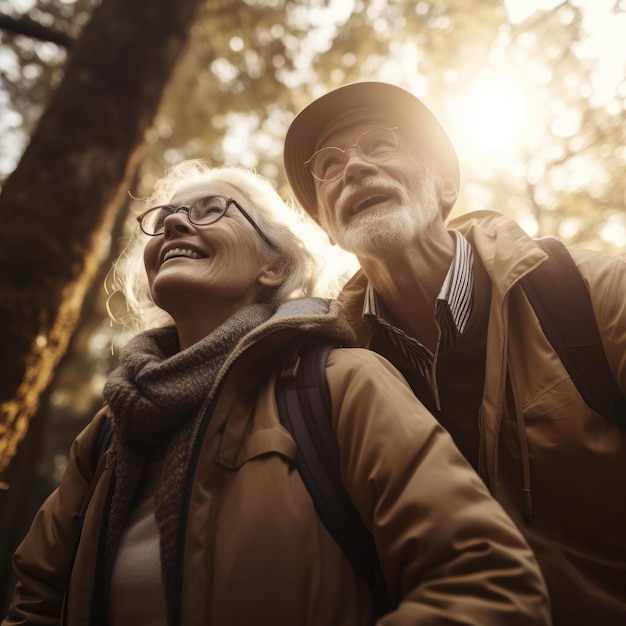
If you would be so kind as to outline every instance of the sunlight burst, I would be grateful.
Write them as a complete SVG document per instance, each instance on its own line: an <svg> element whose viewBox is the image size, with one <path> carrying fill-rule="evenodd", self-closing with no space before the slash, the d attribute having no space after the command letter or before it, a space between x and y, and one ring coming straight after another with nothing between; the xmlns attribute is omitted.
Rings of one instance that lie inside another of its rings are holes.
<svg viewBox="0 0 626 626"><path fill-rule="evenodd" d="M459 129L461 142L471 148L471 153L494 157L505 150L509 151L520 143L527 116L527 98L520 85L508 79L490 79L475 84L460 107L463 114Z"/></svg>

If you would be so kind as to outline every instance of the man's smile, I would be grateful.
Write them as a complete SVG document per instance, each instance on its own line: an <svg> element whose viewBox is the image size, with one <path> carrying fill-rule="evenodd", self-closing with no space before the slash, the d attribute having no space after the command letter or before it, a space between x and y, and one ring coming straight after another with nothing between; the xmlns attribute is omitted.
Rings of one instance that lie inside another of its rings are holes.
<svg viewBox="0 0 626 626"><path fill-rule="evenodd" d="M357 203L353 204L351 214L354 215L373 206L387 201L391 198L390 194L375 193L368 196L364 198L359 200Z"/></svg>

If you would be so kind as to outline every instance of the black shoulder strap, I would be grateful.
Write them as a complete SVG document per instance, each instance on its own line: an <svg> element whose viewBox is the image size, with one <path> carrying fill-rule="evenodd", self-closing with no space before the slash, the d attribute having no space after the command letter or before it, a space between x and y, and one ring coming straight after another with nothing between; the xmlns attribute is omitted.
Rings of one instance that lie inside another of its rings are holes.
<svg viewBox="0 0 626 626"><path fill-rule="evenodd" d="M521 280L521 284L540 322L546 336L556 351L581 395L590 407L620 427L626 430L626 402L612 373L607 361L588 291L575 263L565 245L556 238L547 237L535 240L550 256L545 262Z"/></svg>
<svg viewBox="0 0 626 626"><path fill-rule="evenodd" d="M319 516L345 554L358 576L367 583L371 591L375 610L379 615L389 610L389 601L373 538L345 490L341 480L339 464L339 449L332 424L330 395L326 377L326 362L333 345L322 343L295 349L283 366L276 384L276 399L281 422L293 437L298 447L297 468L312 498Z"/></svg>

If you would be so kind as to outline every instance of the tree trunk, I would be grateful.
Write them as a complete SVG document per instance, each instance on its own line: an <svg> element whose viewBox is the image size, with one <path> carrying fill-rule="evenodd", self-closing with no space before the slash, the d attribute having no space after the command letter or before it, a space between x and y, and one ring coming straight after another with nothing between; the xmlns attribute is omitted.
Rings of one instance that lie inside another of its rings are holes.
<svg viewBox="0 0 626 626"><path fill-rule="evenodd" d="M0 474L6 470L59 360L63 355L77 323L85 293L96 271L103 244L145 146L145 136L153 121L166 86L187 39L202 0L153 0L146 2L103 0L72 49L60 84L47 107L16 170L4 184L0 200L0 373Z"/></svg>

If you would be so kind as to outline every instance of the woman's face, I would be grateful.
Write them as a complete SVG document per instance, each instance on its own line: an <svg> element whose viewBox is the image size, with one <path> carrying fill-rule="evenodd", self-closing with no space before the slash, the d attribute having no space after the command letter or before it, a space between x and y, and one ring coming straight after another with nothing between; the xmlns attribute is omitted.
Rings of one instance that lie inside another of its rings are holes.
<svg viewBox="0 0 626 626"><path fill-rule="evenodd" d="M144 252L144 262L152 296L156 304L176 318L178 312L189 312L190 307L210 307L232 313L249 304L260 302L265 288L271 283L272 275L268 267L261 264L258 253L258 235L234 205L231 205L224 216L214 224L197 226L191 223L183 211L168 216L165 220L163 235L148 237ZM238 201L243 196L227 183L210 182L188 184L178 189L168 204L175 206L188 206L200 198L211 195L231 197ZM240 203L245 208L245 201Z"/></svg>

